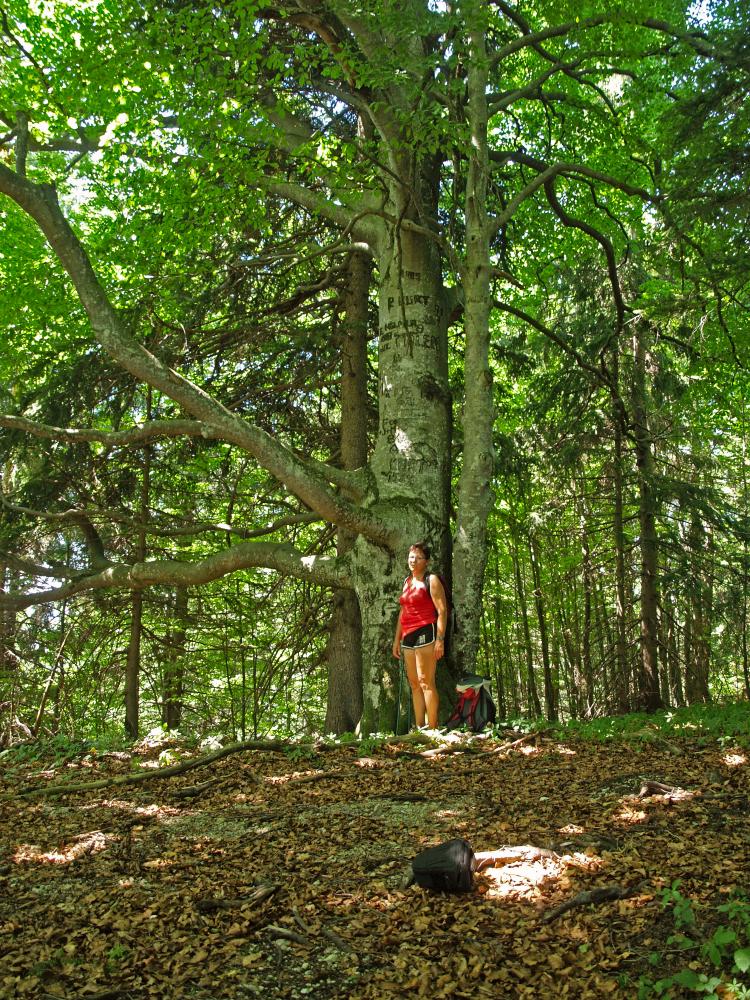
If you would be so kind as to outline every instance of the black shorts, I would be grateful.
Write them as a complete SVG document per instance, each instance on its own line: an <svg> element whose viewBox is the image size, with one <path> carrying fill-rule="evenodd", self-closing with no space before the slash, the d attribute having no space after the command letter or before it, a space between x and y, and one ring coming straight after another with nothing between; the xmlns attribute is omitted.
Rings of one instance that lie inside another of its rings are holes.
<svg viewBox="0 0 750 1000"><path fill-rule="evenodd" d="M437 622L434 622L413 631L402 637L401 643L402 647L409 649L421 648L425 646L431 645L435 642Z"/></svg>

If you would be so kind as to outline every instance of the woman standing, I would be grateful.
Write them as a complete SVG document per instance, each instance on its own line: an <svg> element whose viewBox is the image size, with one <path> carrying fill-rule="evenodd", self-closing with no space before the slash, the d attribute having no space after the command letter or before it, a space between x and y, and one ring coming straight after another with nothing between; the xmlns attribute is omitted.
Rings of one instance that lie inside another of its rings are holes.
<svg viewBox="0 0 750 1000"><path fill-rule="evenodd" d="M444 656L444 643L447 620L447 603L443 585L437 574L430 574L425 582L431 550L426 543L416 543L409 548L408 563L411 574L405 581L400 598L400 609L393 646L393 656L398 659L403 650L407 677L411 690L416 725L421 729L425 723L425 712L429 728L437 729L439 700L436 685L436 673L437 661Z"/></svg>

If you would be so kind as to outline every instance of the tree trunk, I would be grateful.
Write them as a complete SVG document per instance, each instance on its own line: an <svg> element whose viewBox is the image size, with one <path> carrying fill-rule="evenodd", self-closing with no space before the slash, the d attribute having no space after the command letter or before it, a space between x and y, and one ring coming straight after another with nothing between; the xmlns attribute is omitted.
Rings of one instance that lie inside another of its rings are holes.
<svg viewBox="0 0 750 1000"><path fill-rule="evenodd" d="M531 564L534 589L534 601L539 629L542 658L546 717L550 722L558 719L556 692L552 672L550 659L546 609L541 578L540 553L537 539L533 530L528 536L530 560Z"/></svg>
<svg viewBox="0 0 750 1000"><path fill-rule="evenodd" d="M614 386L612 402L613 424L613 530L615 554L615 606L616 640L613 697L615 711L625 715L629 710L629 663L627 645L626 612L626 566L623 497L623 438L624 416L622 402L619 396L619 354L620 346L618 337L613 350L613 380Z"/></svg>
<svg viewBox="0 0 750 1000"><path fill-rule="evenodd" d="M468 0L463 6L468 35L467 82L470 138L467 144L468 168L465 200L466 254L463 274L465 343L464 360L465 400L463 410L463 451L459 492L458 514L453 553L454 600L461 627L455 644L459 673L473 671L479 644L485 567L487 558L487 521L493 505L492 479L494 470L492 373L489 364L490 273L489 222L486 203L489 169L487 142L487 76L488 70L483 13L484 4L476 0Z"/></svg>
<svg viewBox="0 0 750 1000"><path fill-rule="evenodd" d="M139 730L140 663L143 609L143 595L141 590L137 590L132 593L131 608L130 637L127 655L125 681L125 732L132 739L137 739ZM149 518L150 496L151 447L144 447L140 502L140 523L135 554L137 562L144 562L146 554L146 533L145 526ZM152 389L150 385L147 389L146 416L149 421L151 418Z"/></svg>
<svg viewBox="0 0 750 1000"><path fill-rule="evenodd" d="M399 539L394 552L372 544L360 534L349 556L362 617L363 685L362 732L394 731L400 664L390 656L401 588L407 570L406 561L409 544L425 539L432 543L434 570L449 576L450 558L449 510L450 464L450 400L447 387L447 319L442 287L440 258L435 242L419 232L406 227L391 233L380 260L379 345L378 389L379 427L371 465L375 498L369 510L386 518ZM435 186L427 165L422 165L418 175L424 179L419 189L423 201L434 204ZM393 195L397 214L408 215L409 204L400 203L406 195L398 185ZM438 670L439 682L447 672Z"/></svg>
<svg viewBox="0 0 750 1000"><path fill-rule="evenodd" d="M184 682L188 609L188 587L176 587L172 620L168 634L169 642L163 669L162 723L167 730L178 730L181 724L182 702L184 690Z"/></svg>
<svg viewBox="0 0 750 1000"><path fill-rule="evenodd" d="M526 663L527 712L533 717L541 716L541 705L538 694L534 674L534 666L533 649L528 617L528 612L520 562L520 554L517 542L517 538L514 532L513 543L513 564L523 632Z"/></svg>
<svg viewBox="0 0 750 1000"><path fill-rule="evenodd" d="M688 592L686 633L691 637L689 647L686 651L686 665L685 694L689 705L709 702L709 660L710 656L709 635L711 617L711 597L710 544L703 522L697 513L693 513L688 538L688 551L690 558L690 566L688 570Z"/></svg>
<svg viewBox="0 0 750 1000"><path fill-rule="evenodd" d="M370 259L362 252L353 252L347 262L346 284L343 293L343 321L339 332L341 341L341 415L340 438L342 468L348 470L360 469L366 465L368 454L367 419L367 361L369 290L372 267ZM362 626L357 596L354 590L334 591L333 608L326 654L328 679L325 731L337 734L354 731L362 716ZM337 532L337 553L342 556L352 549L355 539L351 533L341 529Z"/></svg>
<svg viewBox="0 0 750 1000"><path fill-rule="evenodd" d="M633 418L639 501L641 576L640 614L641 620L641 657L637 698L639 707L647 712L655 711L663 706L659 688L658 656L658 543L656 525L657 501L653 489L654 471L653 447L649 429L646 381L647 331L644 323L640 322L635 325L633 341L634 363L633 396Z"/></svg>
<svg viewBox="0 0 750 1000"><path fill-rule="evenodd" d="M594 685L594 675L591 651L592 603L594 596L593 575L588 530L587 518L585 508L580 517L583 592L584 602L584 618L582 636L582 667L586 693L586 702L585 713L586 717L591 717L594 709L595 696Z"/></svg>

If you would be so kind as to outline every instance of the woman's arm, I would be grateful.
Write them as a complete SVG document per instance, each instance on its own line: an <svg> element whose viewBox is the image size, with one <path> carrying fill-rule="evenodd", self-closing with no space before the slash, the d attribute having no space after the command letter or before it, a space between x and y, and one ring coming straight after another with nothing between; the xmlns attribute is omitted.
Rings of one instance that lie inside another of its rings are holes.
<svg viewBox="0 0 750 1000"><path fill-rule="evenodd" d="M448 611L445 590L441 581L437 574L430 574L430 594L438 613L436 644L436 658L439 659L444 655L444 642L447 625Z"/></svg>
<svg viewBox="0 0 750 1000"><path fill-rule="evenodd" d="M392 654L396 659L400 659L400 644L402 633L401 609L400 609L397 621L395 635L392 650Z"/></svg>

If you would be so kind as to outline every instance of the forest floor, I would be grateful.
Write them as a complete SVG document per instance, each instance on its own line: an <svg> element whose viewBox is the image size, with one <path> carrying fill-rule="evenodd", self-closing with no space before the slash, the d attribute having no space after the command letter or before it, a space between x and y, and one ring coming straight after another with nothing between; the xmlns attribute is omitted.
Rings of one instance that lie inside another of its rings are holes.
<svg viewBox="0 0 750 1000"><path fill-rule="evenodd" d="M114 778L196 756L198 752L143 745L129 753L82 752L52 759L5 753L0 767L0 997L238 1000L242 998L426 997L577 998L714 995L724 997L750 996L741 984L750 939L750 904L737 893L750 890L750 766L745 748L695 736L591 742L501 731L488 738L453 737L454 742L406 743L326 749L244 750L175 776L61 794L39 794L56 785ZM478 851L499 851L496 865L476 875L473 892L448 895L405 884L411 860L424 847L462 836Z"/></svg>

